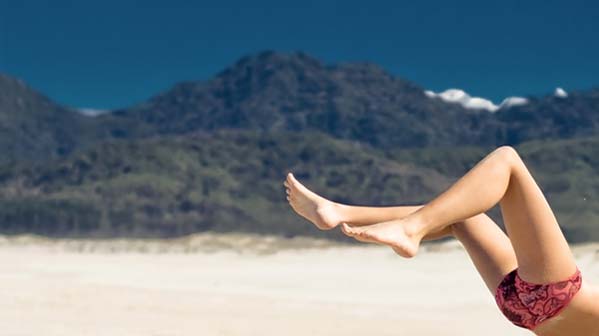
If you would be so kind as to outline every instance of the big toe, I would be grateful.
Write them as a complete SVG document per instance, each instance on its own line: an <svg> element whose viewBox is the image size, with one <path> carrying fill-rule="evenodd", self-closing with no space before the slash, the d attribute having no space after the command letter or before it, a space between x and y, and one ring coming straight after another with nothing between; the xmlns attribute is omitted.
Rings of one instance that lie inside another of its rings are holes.
<svg viewBox="0 0 599 336"><path fill-rule="evenodd" d="M288 181L290 186L298 190L303 191L305 188L295 177L291 172L290 174L289 172L287 181Z"/></svg>
<svg viewBox="0 0 599 336"><path fill-rule="evenodd" d="M293 173L289 172L286 177L286 179L289 183L296 182L297 182L297 181L294 176Z"/></svg>
<svg viewBox="0 0 599 336"><path fill-rule="evenodd" d="M343 233L349 236L354 236L354 228L349 225L346 223L342 223L342 224L341 228Z"/></svg>

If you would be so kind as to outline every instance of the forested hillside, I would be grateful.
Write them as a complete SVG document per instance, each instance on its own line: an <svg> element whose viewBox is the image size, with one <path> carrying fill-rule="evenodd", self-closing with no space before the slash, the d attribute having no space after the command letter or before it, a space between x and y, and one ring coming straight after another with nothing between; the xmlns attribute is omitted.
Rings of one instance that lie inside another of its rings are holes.
<svg viewBox="0 0 599 336"><path fill-rule="evenodd" d="M572 93L565 97L528 97L528 103L491 112L467 108L427 96L417 84L392 76L376 65L364 63L327 65L305 54L266 52L244 58L207 81L183 82L141 104L91 118L50 100L18 80L0 74L0 231L4 233L38 233L51 236L115 236L168 237L209 230L221 232L235 231L297 235L322 235L334 239L344 239L338 232L321 232L294 214L286 204L282 181L289 170L314 190L336 201L354 204L385 205L422 203L442 191L497 145L510 144L517 148L547 196L569 239L576 241L599 240L599 167L599 89ZM498 208L490 213L501 224Z"/></svg>

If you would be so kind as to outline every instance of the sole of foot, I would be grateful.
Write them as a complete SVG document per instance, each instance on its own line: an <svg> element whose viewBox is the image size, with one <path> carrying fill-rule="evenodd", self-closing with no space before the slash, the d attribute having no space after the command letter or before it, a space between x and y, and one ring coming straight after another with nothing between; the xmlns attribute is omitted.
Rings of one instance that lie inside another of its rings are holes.
<svg viewBox="0 0 599 336"><path fill-rule="evenodd" d="M330 230L338 226L342 220L342 206L329 200L317 194L310 190L296 179L290 172L284 182L284 186L286 187L287 199L290 205L296 213L308 220L322 230Z"/></svg>
<svg viewBox="0 0 599 336"><path fill-rule="evenodd" d="M406 258L412 258L417 254L421 240L409 234L403 225L407 224L400 219L392 221L357 227L350 226L346 223L342 223L342 231L347 235L359 241L386 245L390 247L399 255Z"/></svg>

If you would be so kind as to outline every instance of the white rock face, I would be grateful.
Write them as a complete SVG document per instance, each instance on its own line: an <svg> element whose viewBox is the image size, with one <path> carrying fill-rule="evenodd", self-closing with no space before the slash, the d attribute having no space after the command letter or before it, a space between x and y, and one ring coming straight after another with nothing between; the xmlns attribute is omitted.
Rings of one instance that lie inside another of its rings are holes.
<svg viewBox="0 0 599 336"><path fill-rule="evenodd" d="M564 98L568 97L568 95L566 91L560 87L557 87L554 92L555 97Z"/></svg>
<svg viewBox="0 0 599 336"><path fill-rule="evenodd" d="M425 95L432 98L439 98L447 102L454 103L458 103L467 108L472 109L482 109L490 112L494 112L500 109L529 103L527 99L522 97L509 97L504 99L501 104L497 105L490 100L479 97L473 97L461 89L451 88L440 93L436 93L430 90L425 90Z"/></svg>
<svg viewBox="0 0 599 336"><path fill-rule="evenodd" d="M499 106L501 107L499 108L506 108L514 106L523 105L527 104L528 103L528 99L521 97L507 97L509 98L505 98Z"/></svg>
<svg viewBox="0 0 599 336"><path fill-rule="evenodd" d="M467 108L474 109L483 109L491 111L495 111L499 108L491 101L483 98L477 97L469 97L469 99L468 99L461 104Z"/></svg>
<svg viewBox="0 0 599 336"><path fill-rule="evenodd" d="M93 117L98 115L103 114L110 112L110 110L99 109L91 108L78 108L77 111L82 114Z"/></svg>
<svg viewBox="0 0 599 336"><path fill-rule="evenodd" d="M462 102L464 103L469 101L471 97L464 91L459 89L449 89L439 94L440 97L446 101L453 102Z"/></svg>

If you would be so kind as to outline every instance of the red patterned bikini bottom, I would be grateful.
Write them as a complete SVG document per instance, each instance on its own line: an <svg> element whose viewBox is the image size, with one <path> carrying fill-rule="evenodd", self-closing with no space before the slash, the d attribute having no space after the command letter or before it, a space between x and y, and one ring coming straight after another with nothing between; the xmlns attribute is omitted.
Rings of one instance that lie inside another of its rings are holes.
<svg viewBox="0 0 599 336"><path fill-rule="evenodd" d="M565 280L548 284L536 284L527 282L521 279L516 269L506 275L496 290L495 297L497 304L504 315L514 324L520 327L532 330L538 325L544 321L559 314L568 304L579 290L581 286L582 280L580 270L577 268L576 272L569 278Z"/></svg>

